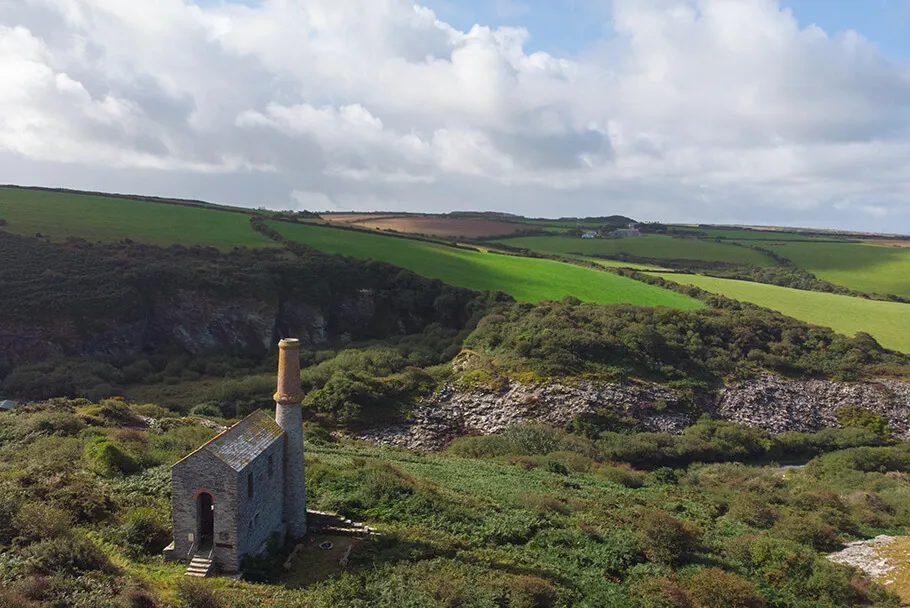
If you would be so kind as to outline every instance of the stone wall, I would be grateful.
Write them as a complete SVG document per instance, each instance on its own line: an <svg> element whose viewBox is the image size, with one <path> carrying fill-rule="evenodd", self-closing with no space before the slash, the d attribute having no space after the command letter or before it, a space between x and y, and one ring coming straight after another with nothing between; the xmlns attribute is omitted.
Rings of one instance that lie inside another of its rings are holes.
<svg viewBox="0 0 910 608"><path fill-rule="evenodd" d="M172 512L174 535L174 556L178 559L186 559L194 542L198 540L196 498L201 491L208 491L214 498L214 530L215 542L225 546L215 548L212 559L220 569L230 572L236 571L238 562L237 544L238 540L236 515L237 473L226 464L205 450L196 452L172 467ZM192 541L188 535L193 535Z"/></svg>
<svg viewBox="0 0 910 608"><path fill-rule="evenodd" d="M283 456L284 441L282 436L254 459L238 475L238 556L241 561L245 555L256 555L262 551L269 536L277 531L283 538L283 493L284 489ZM248 476L253 478L253 490L252 497L248 496Z"/></svg>

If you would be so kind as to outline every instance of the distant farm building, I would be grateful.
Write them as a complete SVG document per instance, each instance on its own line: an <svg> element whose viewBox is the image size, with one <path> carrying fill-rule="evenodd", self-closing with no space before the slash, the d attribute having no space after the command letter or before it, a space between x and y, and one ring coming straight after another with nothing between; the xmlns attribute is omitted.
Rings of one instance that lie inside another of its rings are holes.
<svg viewBox="0 0 910 608"><path fill-rule="evenodd" d="M307 531L300 379L299 340L288 339L280 341L278 389L275 395L276 415L274 420L259 410L211 440L172 467L172 509L174 541L164 552L167 559L190 561L187 575L206 576L216 567L225 572L237 572L244 556L254 556L263 552L270 537L277 534L278 539L303 537Z"/></svg>
<svg viewBox="0 0 910 608"><path fill-rule="evenodd" d="M590 239L594 238L598 236L598 233L594 231L589 231L582 234L581 238Z"/></svg>
<svg viewBox="0 0 910 608"><path fill-rule="evenodd" d="M630 237L638 237L643 236L639 229L633 228L626 228L624 229L617 229L610 233L611 237L619 238Z"/></svg>
<svg viewBox="0 0 910 608"><path fill-rule="evenodd" d="M0 400L0 411L6 411L11 410L18 406L18 404L16 401L8 400Z"/></svg>

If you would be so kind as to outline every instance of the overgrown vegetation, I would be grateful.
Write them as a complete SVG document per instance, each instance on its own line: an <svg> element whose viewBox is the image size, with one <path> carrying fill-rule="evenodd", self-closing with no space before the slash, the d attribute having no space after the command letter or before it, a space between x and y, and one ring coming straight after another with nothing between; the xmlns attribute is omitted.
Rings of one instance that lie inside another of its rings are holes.
<svg viewBox="0 0 910 608"><path fill-rule="evenodd" d="M789 433L773 439L762 431L704 419L678 437L587 428L586 435L544 426L513 426L502 436L461 438L443 455L419 454L323 441L307 443L308 499L313 508L333 510L380 528L381 537L358 544L346 567L328 564L302 588L286 584L295 578L278 567L283 551L274 545L271 558L247 562L263 585L225 580L187 581L180 566L164 565L159 552L170 536L168 466L214 434L192 418L174 418L155 406L130 406L121 401L56 400L0 414L0 594L4 605L25 606L275 606L358 607L367 605L549 607L750 606L816 608L846 606L897 607L900 600L855 570L826 561L822 554L850 541L910 526L910 444L888 442L872 429L851 427L814 434ZM804 470L782 475L773 468L739 463L795 455L814 458ZM99 456L114 465L127 457L133 466L96 467ZM870 419L854 412L844 415L864 428Z"/></svg>
<svg viewBox="0 0 910 608"><path fill-rule="evenodd" d="M540 376L572 376L582 374L597 374L609 377L627 376L705 383L752 376L764 370L790 375L840 379L855 379L871 369L879 371L887 365L898 371L909 363L907 357L885 350L866 334L851 339L825 328L814 327L773 312L742 306L735 302L716 300L716 308L691 312L630 306L598 307L569 299L534 306L518 303L501 307L482 320L464 344L475 353L473 367L510 372L530 372Z"/></svg>

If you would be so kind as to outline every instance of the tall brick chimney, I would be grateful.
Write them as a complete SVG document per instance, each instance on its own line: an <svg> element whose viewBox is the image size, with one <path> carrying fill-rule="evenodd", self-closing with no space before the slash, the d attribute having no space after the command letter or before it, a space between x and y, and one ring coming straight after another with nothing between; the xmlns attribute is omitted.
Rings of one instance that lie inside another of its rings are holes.
<svg viewBox="0 0 910 608"><path fill-rule="evenodd" d="M307 529L302 420L302 398L300 380L300 342L296 339L289 338L279 341L279 362L277 391L274 397L276 404L276 422L285 430L284 463L284 517L289 537L300 538L305 536Z"/></svg>

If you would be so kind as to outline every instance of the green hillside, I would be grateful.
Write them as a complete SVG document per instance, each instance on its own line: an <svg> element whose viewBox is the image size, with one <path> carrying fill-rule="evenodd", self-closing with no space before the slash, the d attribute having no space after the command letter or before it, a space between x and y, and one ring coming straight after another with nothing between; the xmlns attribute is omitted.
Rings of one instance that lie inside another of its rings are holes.
<svg viewBox="0 0 910 608"><path fill-rule="evenodd" d="M351 520L377 529L378 536L347 535L313 526L299 554L290 542L246 563L243 580L221 575L201 580L186 576L186 564L163 562L160 552L173 537L170 516L170 466L215 434L199 416L180 418L154 405L59 400L0 415L0 606L129 607L449 608L792 607L809 608L859 606L898 608L900 600L855 571L823 558L849 541L901 532L908 524L910 448L905 441L889 447L875 432L854 428L771 437L766 431L704 419L676 438L664 433L603 433L596 438L546 426L513 426L501 435L459 438L441 455L322 440L326 433L307 433L307 500L312 509L339 513L330 523L350 529ZM814 458L807 468L782 474L775 466L759 466L777 458ZM576 428L594 433L598 424L579 416ZM152 429L143 429L141 420L155 419Z"/></svg>
<svg viewBox="0 0 910 608"><path fill-rule="evenodd" d="M751 282L684 274L667 274L653 273L668 280L684 284L691 284L707 291L775 310L805 322L829 327L844 334L851 336L860 331L868 333L887 348L910 353L910 305L893 302L877 301L825 293L799 290Z"/></svg>
<svg viewBox="0 0 910 608"><path fill-rule="evenodd" d="M363 232L270 221L269 225L287 238L325 252L381 261L405 268L423 276L439 279L449 284L479 290L501 290L520 300L533 302L572 295L582 300L598 303L627 303L691 309L701 308L701 303L689 297L608 273L553 261L463 250L427 242L398 238Z"/></svg>
<svg viewBox="0 0 910 608"><path fill-rule="evenodd" d="M824 280L864 292L898 295L904 297L910 297L910 248L856 243L782 243L766 246Z"/></svg>
<svg viewBox="0 0 910 608"><path fill-rule="evenodd" d="M546 236L503 239L497 242L513 247L524 248L544 253L557 254L574 254L588 256L615 256L624 254L636 257L658 260L685 260L747 264L762 266L773 266L775 261L756 251L730 244L687 238L676 238L660 235L650 235L645 237L614 239L599 238L593 239L583 239L575 237L552 237Z"/></svg>
<svg viewBox="0 0 910 608"><path fill-rule="evenodd" d="M237 246L259 247L275 245L272 241L251 229L248 214L171 204L65 192L57 192L0 187L0 217L9 223L3 229L16 234L31 236L39 233L57 240L72 236L94 241L118 241L127 238L137 241L160 245L180 244L213 246L225 249Z"/></svg>

